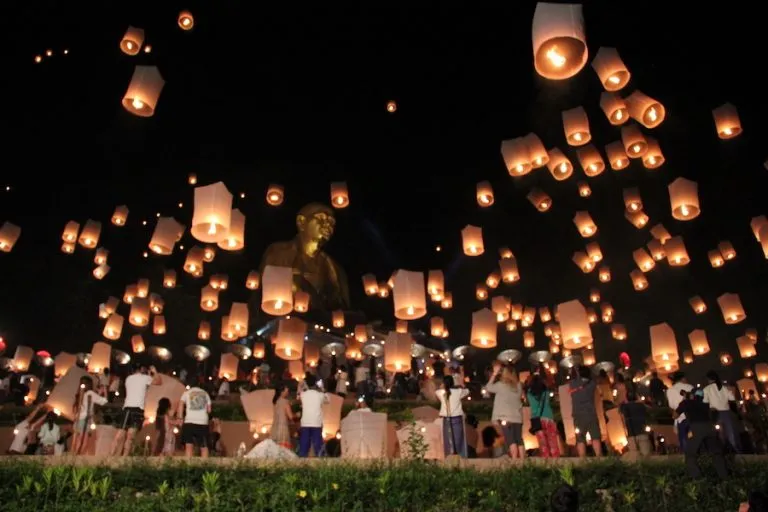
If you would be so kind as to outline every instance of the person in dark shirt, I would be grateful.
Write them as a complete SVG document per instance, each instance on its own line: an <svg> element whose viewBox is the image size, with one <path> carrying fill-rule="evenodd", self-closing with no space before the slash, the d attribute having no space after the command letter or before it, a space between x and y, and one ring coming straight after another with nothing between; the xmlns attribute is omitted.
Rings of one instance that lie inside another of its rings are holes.
<svg viewBox="0 0 768 512"><path fill-rule="evenodd" d="M572 410L575 429L578 456L582 458L586 456L586 440L588 434L590 438L596 457L602 457L601 432L597 415L595 400L596 390L596 382L592 380L589 368L573 366L572 371L572 378L569 385L569 390L572 402Z"/></svg>
<svg viewBox="0 0 768 512"><path fill-rule="evenodd" d="M649 391L651 395L653 401L656 406L664 406L666 401L665 398L665 392L667 387L664 383L658 376L657 372L652 372L652 377L649 384Z"/></svg>
<svg viewBox="0 0 768 512"><path fill-rule="evenodd" d="M643 403L637 400L636 393L631 389L627 391L627 402L620 405L620 411L623 417L628 439L628 447L631 454L639 451L641 455L646 456L651 454L651 444L650 439L646 431L647 419L646 421L647 406Z"/></svg>
<svg viewBox="0 0 768 512"><path fill-rule="evenodd" d="M727 478L728 473L724 456L724 449L715 429L714 424L710 416L709 406L692 393L683 391L685 397L677 409L677 414L685 414L690 426L689 439L685 449L685 461L689 474L694 478L701 477L701 470L698 463L702 447L711 455L716 472L721 479Z"/></svg>

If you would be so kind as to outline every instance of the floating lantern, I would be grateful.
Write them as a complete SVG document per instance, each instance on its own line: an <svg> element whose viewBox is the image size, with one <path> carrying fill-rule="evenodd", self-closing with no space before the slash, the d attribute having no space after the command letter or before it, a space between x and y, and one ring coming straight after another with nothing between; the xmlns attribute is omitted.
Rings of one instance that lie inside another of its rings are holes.
<svg viewBox="0 0 768 512"><path fill-rule="evenodd" d="M155 293L151 293L149 298L150 302L150 308L152 313L157 315L162 313L164 308L164 303L165 305L163 298L159 294Z"/></svg>
<svg viewBox="0 0 768 512"><path fill-rule="evenodd" d="M584 347L593 343L593 339L586 310L582 304L577 300L573 300L568 302L557 305L557 316L559 320L563 345L567 349L579 349Z"/></svg>
<svg viewBox="0 0 768 512"><path fill-rule="evenodd" d="M763 238L761 234L764 227L768 226L768 219L765 215L761 215L752 218L750 222L750 226L755 237L757 242L761 242Z"/></svg>
<svg viewBox="0 0 768 512"><path fill-rule="evenodd" d="M122 316L116 313L112 313L109 317L106 322L105 326L103 330L102 335L106 338L114 341L119 339L121 334L124 320Z"/></svg>
<svg viewBox="0 0 768 512"><path fill-rule="evenodd" d="M470 341L470 345L481 348L492 348L496 346L497 342L497 327L496 316L490 309L484 308L472 314L472 323Z"/></svg>
<svg viewBox="0 0 768 512"><path fill-rule="evenodd" d="M266 200L269 205L274 206L278 206L282 204L284 200L284 189L282 185L276 184L270 184L267 190L266 196Z"/></svg>
<svg viewBox="0 0 768 512"><path fill-rule="evenodd" d="M203 261L204 253L203 249L197 246L194 246L188 251L183 268L185 272L189 273L195 277L200 277L203 273Z"/></svg>
<svg viewBox="0 0 768 512"><path fill-rule="evenodd" d="M216 253L216 249L214 246L206 245L203 250L203 262L208 263L212 262L214 260Z"/></svg>
<svg viewBox="0 0 768 512"><path fill-rule="evenodd" d="M598 289L594 288L590 291L590 302L595 303L599 303L601 297L600 292Z"/></svg>
<svg viewBox="0 0 768 512"><path fill-rule="evenodd" d="M194 26L194 19L192 14L188 10L183 10L178 14L177 21L178 25L181 29L186 31L191 30Z"/></svg>
<svg viewBox="0 0 768 512"><path fill-rule="evenodd" d="M611 333L614 340L623 341L627 339L627 331L625 326L621 324L613 324L611 327Z"/></svg>
<svg viewBox="0 0 768 512"><path fill-rule="evenodd" d="M297 290L294 295L294 311L300 313L304 313L308 311L310 303L310 295L306 292L302 290Z"/></svg>
<svg viewBox="0 0 768 512"><path fill-rule="evenodd" d="M578 182L577 186L578 186L579 195L583 198L585 198L591 196L592 191L588 183L584 182Z"/></svg>
<svg viewBox="0 0 768 512"><path fill-rule="evenodd" d="M476 186L476 196L477 202L480 207L487 207L491 206L494 202L494 198L493 191L491 184L487 181L480 181Z"/></svg>
<svg viewBox="0 0 768 512"><path fill-rule="evenodd" d="M652 358L657 365L662 365L670 363L676 363L679 359L678 349L675 334L671 327L666 323L663 323L650 326L650 334Z"/></svg>
<svg viewBox="0 0 768 512"><path fill-rule="evenodd" d="M476 298L479 300L486 300L488 297L488 292L486 286L482 284L478 284L477 286L476 284Z"/></svg>
<svg viewBox="0 0 768 512"><path fill-rule="evenodd" d="M658 142L655 138L648 136L646 139L647 148L645 153L642 158L642 161L645 168L650 169L655 169L661 166L666 161Z"/></svg>
<svg viewBox="0 0 768 512"><path fill-rule="evenodd" d="M289 314L293 308L293 296L292 292L293 280L293 272L291 267L286 267L267 265L264 269L262 277L262 300L261 307L264 312L275 316Z"/></svg>
<svg viewBox="0 0 768 512"><path fill-rule="evenodd" d="M247 303L237 302L233 302L230 307L229 320L229 324L238 336L244 336L248 334L249 316L249 312Z"/></svg>
<svg viewBox="0 0 768 512"><path fill-rule="evenodd" d="M164 316L158 315L153 318L153 333L156 335L164 335L166 332L166 322Z"/></svg>
<svg viewBox="0 0 768 512"><path fill-rule="evenodd" d="M414 320L422 317L426 315L426 302L424 276L423 272L418 272L402 270L398 270L394 278L395 284L393 291L394 314L397 319L406 320Z"/></svg>
<svg viewBox="0 0 768 512"><path fill-rule="evenodd" d="M522 319L523 311L523 306L520 304L512 304L510 310L510 315L512 319L518 321Z"/></svg>
<svg viewBox="0 0 768 512"><path fill-rule="evenodd" d="M586 144L591 140L591 136L589 128L589 121L586 112L583 107L577 107L562 112L563 127L568 144L572 146L582 146Z"/></svg>
<svg viewBox="0 0 768 512"><path fill-rule="evenodd" d="M598 229L596 225L587 211L577 211L574 217L573 221L582 237L587 238L592 237L596 233Z"/></svg>
<svg viewBox="0 0 768 512"><path fill-rule="evenodd" d="M655 267L654 259L643 249L641 248L633 251L633 258L639 269L643 272L647 272L651 270Z"/></svg>
<svg viewBox="0 0 768 512"><path fill-rule="evenodd" d="M652 257L656 261L660 261L664 259L666 255L665 251L663 246L659 240L653 239L646 245Z"/></svg>
<svg viewBox="0 0 768 512"><path fill-rule="evenodd" d="M236 380L238 372L239 362L239 358L235 354L229 353L221 353L220 360L218 377L230 380Z"/></svg>
<svg viewBox="0 0 768 512"><path fill-rule="evenodd" d="M595 364L596 360L594 349L587 348L582 352L583 364L586 366L592 366ZM623 427L622 430L623 432Z"/></svg>
<svg viewBox="0 0 768 512"><path fill-rule="evenodd" d="M230 225L228 230L224 239L220 240L217 245L223 250L232 251L237 251L244 248L245 215L241 213L239 209L233 209L231 212Z"/></svg>
<svg viewBox="0 0 768 512"><path fill-rule="evenodd" d="M620 141L616 141L605 145L606 155L611 167L615 171L619 171L625 169L629 164L629 158L626 153L624 144Z"/></svg>
<svg viewBox="0 0 768 512"><path fill-rule="evenodd" d="M603 255L600 247L597 242L592 242L586 245L586 252L590 259L594 262L599 262L603 260Z"/></svg>
<svg viewBox="0 0 768 512"><path fill-rule="evenodd" d="M703 299L699 296L695 296L691 298L690 297L689 302L692 308L696 314L704 314L707 310L707 306Z"/></svg>
<svg viewBox="0 0 768 512"><path fill-rule="evenodd" d="M610 92L602 92L600 99L600 106L610 123L615 126L619 126L625 123L629 120L629 117L626 104L622 98L617 94Z"/></svg>
<svg viewBox="0 0 768 512"><path fill-rule="evenodd" d="M103 342L95 342L91 351L91 355L88 359L87 364L87 371L90 373L100 373L105 369L109 369L112 351L111 345Z"/></svg>
<svg viewBox="0 0 768 512"><path fill-rule="evenodd" d="M742 131L741 123L739 117L736 107L730 103L726 103L721 106L713 110L713 115L718 136L721 139L730 139L739 135Z"/></svg>
<svg viewBox="0 0 768 512"><path fill-rule="evenodd" d="M641 197L638 189L634 187L630 188L623 189L623 197L626 209L631 212L635 212L643 210L643 205Z"/></svg>
<svg viewBox="0 0 768 512"><path fill-rule="evenodd" d="M596 148L591 143L578 149L577 154L580 164L586 176L590 177L594 177L602 173L605 169L605 164L601 156Z"/></svg>
<svg viewBox="0 0 768 512"><path fill-rule="evenodd" d="M582 6L578 4L556 4L540 2L536 5L533 19L532 30L534 61L534 66L538 74L548 79L559 80L570 78L579 72L587 62L588 56L582 13Z"/></svg>
<svg viewBox="0 0 768 512"><path fill-rule="evenodd" d="M758 340L758 334L757 329L753 328L749 328L745 330L745 336L750 339L755 344Z"/></svg>
<svg viewBox="0 0 768 512"><path fill-rule="evenodd" d="M501 296L497 296L492 298L491 303L491 310L495 313L497 322L502 322L506 321L509 317L510 306L510 302L509 298Z"/></svg>
<svg viewBox="0 0 768 512"><path fill-rule="evenodd" d="M120 43L121 50L128 55L134 56L138 54L144 41L144 30L136 27L129 26Z"/></svg>
<svg viewBox="0 0 768 512"><path fill-rule="evenodd" d="M380 282L378 286L379 290L377 295L381 298L385 298L389 297L389 293L390 289L387 282Z"/></svg>
<svg viewBox="0 0 768 512"><path fill-rule="evenodd" d="M467 225L462 231L462 236L464 253L469 256L478 256L484 253L484 249L482 233L482 228L470 225Z"/></svg>
<svg viewBox="0 0 768 512"><path fill-rule="evenodd" d="M552 316L550 311L548 307L542 307L540 308L539 309L539 316L543 324L551 321L552 320Z"/></svg>
<svg viewBox="0 0 768 512"><path fill-rule="evenodd" d="M78 243L82 246L89 249L97 246L101 230L101 224L100 222L88 219L86 222L79 236Z"/></svg>
<svg viewBox="0 0 768 512"><path fill-rule="evenodd" d="M601 310L602 320L604 323L608 323L612 322L614 313L614 309L609 303L605 302L600 305Z"/></svg>
<svg viewBox="0 0 768 512"><path fill-rule="evenodd" d="M134 283L129 285L127 285L124 294L123 301L127 304L132 304L133 301L137 294L137 287Z"/></svg>
<svg viewBox="0 0 768 512"><path fill-rule="evenodd" d="M721 352L719 355L719 359L722 366L729 366L732 364L733 360L729 353L725 352Z"/></svg>
<svg viewBox="0 0 768 512"><path fill-rule="evenodd" d="M78 235L80 227L80 224L74 221L69 221L65 226L62 236L62 239L64 242L73 243L78 240Z"/></svg>
<svg viewBox="0 0 768 512"><path fill-rule="evenodd" d="M763 383L768 382L768 363L757 363L755 366L755 373L757 380Z"/></svg>
<svg viewBox="0 0 768 512"><path fill-rule="evenodd" d="M95 268L93 271L93 275L96 279L100 280L103 279L110 270L110 267L105 263L103 263Z"/></svg>
<svg viewBox="0 0 768 512"><path fill-rule="evenodd" d="M505 283L513 283L519 281L520 277L517 262L515 258L503 258L499 260L499 263L502 279Z"/></svg>
<svg viewBox="0 0 768 512"><path fill-rule="evenodd" d="M398 373L405 373L411 370L411 353L412 339L410 335L406 333L389 332L384 349L384 366L387 371Z"/></svg>
<svg viewBox="0 0 768 512"><path fill-rule="evenodd" d="M228 314L221 317L221 329L220 336L222 340L227 341L232 341L236 338L236 334L230 323Z"/></svg>
<svg viewBox="0 0 768 512"><path fill-rule="evenodd" d="M756 353L755 345L751 339L745 336L737 338L737 345L741 358L745 359L755 357Z"/></svg>
<svg viewBox="0 0 768 512"><path fill-rule="evenodd" d="M612 277L610 267L604 265L600 267L598 276L600 281L600 282L605 283L610 282Z"/></svg>
<svg viewBox="0 0 768 512"><path fill-rule="evenodd" d="M102 247L97 249L95 254L94 261L95 264L100 265L107 263L109 252L108 250Z"/></svg>
<svg viewBox="0 0 768 512"><path fill-rule="evenodd" d="M345 324L344 313L342 310L336 310L332 312L332 324L334 328L343 328Z"/></svg>
<svg viewBox="0 0 768 512"><path fill-rule="evenodd" d="M621 131L621 138L625 153L631 158L641 158L647 153L647 142L642 133L635 124L622 126Z"/></svg>
<svg viewBox="0 0 768 512"><path fill-rule="evenodd" d="M355 340L360 343L365 343L368 339L368 330L366 325L362 324L355 325L354 334Z"/></svg>
<svg viewBox="0 0 768 512"><path fill-rule="evenodd" d="M19 373L28 371L30 365L35 354L33 349L27 346L19 345L16 349L12 364L15 371Z"/></svg>
<svg viewBox="0 0 768 512"><path fill-rule="evenodd" d="M453 304L452 301L452 293L450 292L445 292L442 300L440 305L442 309L452 309Z"/></svg>
<svg viewBox="0 0 768 512"><path fill-rule="evenodd" d="M536 312L535 308L529 306L524 308L522 315L522 319L521 320L524 325L522 326L526 327L534 323Z"/></svg>
<svg viewBox="0 0 768 512"><path fill-rule="evenodd" d="M432 317L430 320L430 331L431 335L437 337L441 337L445 329L444 320L440 317Z"/></svg>
<svg viewBox="0 0 768 512"><path fill-rule="evenodd" d="M508 319L505 325L506 329L506 331L511 332L513 332L517 330L518 326L517 327L517 322L513 319L509 318L511 319Z"/></svg>
<svg viewBox="0 0 768 512"><path fill-rule="evenodd" d="M652 236L656 239L663 245L672 238L671 234L667 230L662 224L658 224L651 228L650 232Z"/></svg>
<svg viewBox="0 0 768 512"><path fill-rule="evenodd" d="M207 285L202 288L201 292L200 307L204 311L211 312L216 310L218 307L219 298L218 297L218 290L210 285Z"/></svg>
<svg viewBox="0 0 768 512"><path fill-rule="evenodd" d="M735 250L731 242L727 241L721 241L718 245L718 249L721 254L726 261L730 261L734 259L737 255Z"/></svg>
<svg viewBox="0 0 768 512"><path fill-rule="evenodd" d="M232 205L233 196L221 181L210 185L195 188L194 197L194 209L191 232L194 238L206 243L216 243L225 239L231 223Z"/></svg>
<svg viewBox="0 0 768 512"><path fill-rule="evenodd" d="M407 333L408 331L408 322L403 320L397 320L395 324L395 331L399 333Z"/></svg>
<svg viewBox="0 0 768 512"><path fill-rule="evenodd" d="M168 217L160 217L157 222L156 226L149 244L149 248L155 253L161 255L170 255L177 241L184 230L184 226L177 222L174 218Z"/></svg>
<svg viewBox="0 0 768 512"><path fill-rule="evenodd" d="M533 331L525 331L523 334L523 344L525 348L533 348L535 345L535 335Z"/></svg>
<svg viewBox="0 0 768 512"><path fill-rule="evenodd" d="M362 276L363 285L366 295L370 296L374 296L378 294L379 288L375 275L371 274L366 274Z"/></svg>
<svg viewBox="0 0 768 512"><path fill-rule="evenodd" d="M498 272L494 271L489 274L486 279L486 284L489 288L493 289L497 288L501 279L501 278Z"/></svg>
<svg viewBox="0 0 768 512"><path fill-rule="evenodd" d="M672 266L682 266L687 265L690 261L687 251L681 236L676 236L669 239L664 245L668 263Z"/></svg>
<svg viewBox="0 0 768 512"><path fill-rule="evenodd" d="M600 47L595 55L592 62L592 66L606 91L616 91L620 90L626 86L630 79L630 74L620 57L617 50L611 47Z"/></svg>
<svg viewBox="0 0 768 512"><path fill-rule="evenodd" d="M122 100L122 105L128 112L141 117L150 117L154 114L160 94L164 86L165 82L156 66L136 66L127 90Z"/></svg>
<svg viewBox="0 0 768 512"><path fill-rule="evenodd" d="M519 137L514 139L504 140L501 144L501 152L510 175L516 177L522 176L529 173L532 169L529 151L526 141ZM539 156L539 158L549 158Z"/></svg>
<svg viewBox="0 0 768 512"><path fill-rule="evenodd" d="M445 287L444 282L444 273L440 270L431 270L428 272L427 287L428 291L431 296L442 295ZM375 278L373 282L375 283Z"/></svg>
<svg viewBox="0 0 768 512"><path fill-rule="evenodd" d="M689 364L693 363L694 358L692 352L686 349L683 353L683 360L685 364Z"/></svg>
<svg viewBox="0 0 768 512"><path fill-rule="evenodd" d="M717 300L723 315L726 324L730 325L742 322L747 316L742 305L738 294L727 293L717 298Z"/></svg>
<svg viewBox="0 0 768 512"><path fill-rule="evenodd" d="M633 212L625 209L625 218L634 226L638 229L642 229L648 224L649 218L647 214L640 210Z"/></svg>
<svg viewBox="0 0 768 512"><path fill-rule="evenodd" d="M596 323L598 319L597 315L594 310L594 309L590 307L591 308L586 308L588 322L591 324Z"/></svg>
<svg viewBox="0 0 768 512"><path fill-rule="evenodd" d="M585 273L589 273L595 269L595 265L591 258L585 253L581 251L576 251L572 257L572 261Z"/></svg>
<svg viewBox="0 0 768 512"><path fill-rule="evenodd" d="M522 141L527 149L528 153L526 158L529 166L535 169L545 166L548 162L549 158L545 148L539 137L534 133L530 133L523 137L522 136Z"/></svg>
<svg viewBox="0 0 768 512"><path fill-rule="evenodd" d="M572 174L573 170L573 166L569 159L563 154L561 150L555 147L548 151L549 159L547 166L553 177L558 181L563 181L569 178Z"/></svg>
<svg viewBox="0 0 768 512"><path fill-rule="evenodd" d="M708 256L710 263L713 268L718 268L724 265L725 261L722 255L718 249L708 251Z"/></svg>
<svg viewBox="0 0 768 512"><path fill-rule="evenodd" d="M257 359L264 359L265 357L265 344L261 342L256 342L258 343L254 343L252 353L254 358Z"/></svg>
<svg viewBox="0 0 768 512"><path fill-rule="evenodd" d="M142 327L148 325L150 313L150 308L148 299L143 297L136 297L132 300L129 318L129 324L139 327Z"/></svg>
<svg viewBox="0 0 768 512"><path fill-rule="evenodd" d="M528 200L533 204L536 209L541 212L545 212L549 210L552 205L552 201L550 197L545 192L535 187L530 190L527 196Z"/></svg>
<svg viewBox="0 0 768 512"><path fill-rule="evenodd" d="M513 252L507 247L501 247L499 250L499 254L501 259L510 259L515 257Z"/></svg>
<svg viewBox="0 0 768 512"><path fill-rule="evenodd" d="M632 281L634 289L637 291L642 291L648 289L648 281L643 272L637 269L633 269L630 273L630 277Z"/></svg>
<svg viewBox="0 0 768 512"><path fill-rule="evenodd" d="M697 183L681 177L675 180L668 186L672 212L672 215L675 219L683 221L691 220L697 217L700 212Z"/></svg>
<svg viewBox="0 0 768 512"><path fill-rule="evenodd" d="M204 320L200 322L198 332L198 339L203 340L209 340L211 335L211 327L208 321Z"/></svg>
<svg viewBox="0 0 768 512"><path fill-rule="evenodd" d="M13 223L5 221L0 229L0 251L7 253L11 251L18 240L21 233L21 228Z"/></svg>
<svg viewBox="0 0 768 512"><path fill-rule="evenodd" d="M330 186L331 202L332 206L339 209L346 208L349 204L349 196L346 182L333 182Z"/></svg>
<svg viewBox="0 0 768 512"><path fill-rule="evenodd" d="M655 128L664 121L666 112L664 106L659 102L638 90L636 90L624 99L628 107L629 115L635 120L647 128Z"/></svg>

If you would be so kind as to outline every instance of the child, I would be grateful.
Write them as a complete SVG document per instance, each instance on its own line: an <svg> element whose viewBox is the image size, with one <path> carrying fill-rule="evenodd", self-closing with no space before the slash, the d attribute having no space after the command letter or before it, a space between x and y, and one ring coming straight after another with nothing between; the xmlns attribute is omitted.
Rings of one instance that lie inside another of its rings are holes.
<svg viewBox="0 0 768 512"><path fill-rule="evenodd" d="M175 423L171 418L170 410L171 406L171 401L165 397L159 400L156 414L155 427L158 434L155 448L154 455L159 456L171 456L175 453L176 437L174 431Z"/></svg>
<svg viewBox="0 0 768 512"><path fill-rule="evenodd" d="M60 431L59 426L55 424L56 414L51 411L46 415L45 420L38 434L40 441L41 455L53 455L55 450L55 445L60 441Z"/></svg>

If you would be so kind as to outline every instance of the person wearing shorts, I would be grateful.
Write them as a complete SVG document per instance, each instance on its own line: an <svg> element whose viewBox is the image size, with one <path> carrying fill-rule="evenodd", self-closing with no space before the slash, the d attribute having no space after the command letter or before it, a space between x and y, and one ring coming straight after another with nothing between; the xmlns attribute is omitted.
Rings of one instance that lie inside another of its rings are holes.
<svg viewBox="0 0 768 512"><path fill-rule="evenodd" d="M136 365L132 374L125 379L125 399L122 413L119 420L118 429L111 448L111 455L130 455L136 433L142 426L144 422L144 410L147 390L150 385L158 385L162 383L162 378L156 371L155 367L151 366L148 374L144 373L145 368Z"/></svg>
<svg viewBox="0 0 768 512"><path fill-rule="evenodd" d="M522 413L522 404L523 388L514 369L510 367L506 367L497 360L493 365L491 376L485 388L487 392L494 395L492 420L500 426L507 450L511 458L524 458L525 450L522 435L523 418Z"/></svg>
<svg viewBox="0 0 768 512"><path fill-rule="evenodd" d="M582 458L586 456L586 438L589 433L594 452L597 457L602 456L601 432L597 414L595 398L597 388L595 380L591 376L589 368L573 366L572 377L569 384L569 390L571 398L578 456Z"/></svg>
<svg viewBox="0 0 768 512"><path fill-rule="evenodd" d="M182 417L184 421L181 434L182 442L185 446L185 453L187 457L192 457L195 448L199 448L201 457L205 458L209 457L209 442L210 438L209 417L211 410L211 399L206 391L196 386L192 386L182 394L177 409L177 417Z"/></svg>

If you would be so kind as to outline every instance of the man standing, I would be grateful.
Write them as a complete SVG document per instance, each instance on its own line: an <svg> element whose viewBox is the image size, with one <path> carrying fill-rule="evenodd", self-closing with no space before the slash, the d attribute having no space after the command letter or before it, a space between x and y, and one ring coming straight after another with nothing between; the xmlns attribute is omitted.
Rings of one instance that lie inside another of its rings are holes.
<svg viewBox="0 0 768 512"><path fill-rule="evenodd" d="M701 449L703 448L711 455L713 464L718 475L722 479L727 478L728 473L724 455L724 449L710 416L709 406L690 392L688 392L676 410L679 415L685 414L689 423L690 431L685 451L685 460L688 471L692 478L700 478L701 470L698 464Z"/></svg>
<svg viewBox="0 0 768 512"><path fill-rule="evenodd" d="M183 393L177 407L177 417L183 418L182 434L182 441L185 446L186 457L192 457L195 446L199 448L201 457L206 459L209 455L209 441L210 437L209 426L209 415L211 411L211 399L207 392L198 387L194 386L194 382L190 382L190 388Z"/></svg>
<svg viewBox="0 0 768 512"><path fill-rule="evenodd" d="M673 383L672 387L666 390L666 394L669 407L672 409L675 416L675 427L677 432L680 449L684 454L688 436L689 428L689 422L686 418L685 413L677 415L677 410L683 399L685 394L693 390L693 386L687 382L684 373L679 371L670 375L670 379Z"/></svg>
<svg viewBox="0 0 768 512"><path fill-rule="evenodd" d="M299 457L305 457L309 456L310 442L314 450L315 456L319 455L323 444L322 428L323 422L323 412L322 408L324 404L329 402L328 396L316 388L317 379L313 374L309 374L304 378L308 389L301 393L299 397L302 407L302 411L300 423Z"/></svg>
<svg viewBox="0 0 768 512"><path fill-rule="evenodd" d="M118 431L113 441L110 453L114 455L126 455L130 454L136 432L142 427L144 420L144 410L147 390L150 385L158 385L162 383L162 378L157 372L154 366L150 366L148 376L145 368L136 364L132 374L126 378L125 383L126 394L123 406L123 412Z"/></svg>

